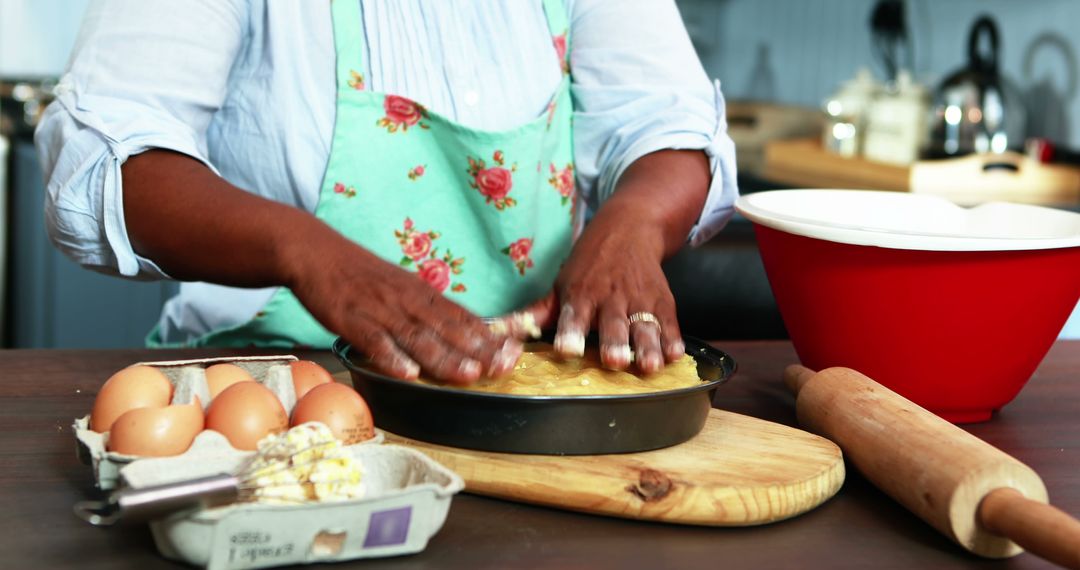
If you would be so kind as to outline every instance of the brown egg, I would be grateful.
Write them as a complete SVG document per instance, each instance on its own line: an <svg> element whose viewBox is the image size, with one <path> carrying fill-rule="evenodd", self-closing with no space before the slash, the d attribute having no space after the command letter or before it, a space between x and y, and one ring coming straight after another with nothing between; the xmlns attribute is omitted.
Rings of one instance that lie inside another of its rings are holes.
<svg viewBox="0 0 1080 570"><path fill-rule="evenodd" d="M254 378L244 369L234 364L223 363L210 366L205 371L209 393L211 400L231 385L241 382L255 382Z"/></svg>
<svg viewBox="0 0 1080 570"><path fill-rule="evenodd" d="M267 435L279 433L288 428L288 416L278 397L267 388L257 382L241 382L228 387L212 400L206 415L206 428L217 431L226 437L235 448L243 450L255 450L257 442Z"/></svg>
<svg viewBox="0 0 1080 570"><path fill-rule="evenodd" d="M291 372L297 400L303 398L313 387L323 384L335 382L333 378L328 371L314 362L310 361L294 361L290 363Z"/></svg>
<svg viewBox="0 0 1080 570"><path fill-rule="evenodd" d="M96 397L90 419L90 429L99 433L109 431L114 421L129 410L145 407L160 407L169 405L173 392L173 385L160 370L147 365L137 365L120 370L107 380Z"/></svg>
<svg viewBox="0 0 1080 570"><path fill-rule="evenodd" d="M293 426L312 421L318 421L327 425L337 438L347 445L366 440L374 436L373 418L365 401L354 389L336 382L317 386L310 390L304 398L299 401L293 410L292 419Z"/></svg>
<svg viewBox="0 0 1080 570"><path fill-rule="evenodd" d="M108 435L107 450L130 455L159 457L178 455L186 451L204 427L204 417L201 404L197 401L193 404L137 408L124 413L114 423Z"/></svg>

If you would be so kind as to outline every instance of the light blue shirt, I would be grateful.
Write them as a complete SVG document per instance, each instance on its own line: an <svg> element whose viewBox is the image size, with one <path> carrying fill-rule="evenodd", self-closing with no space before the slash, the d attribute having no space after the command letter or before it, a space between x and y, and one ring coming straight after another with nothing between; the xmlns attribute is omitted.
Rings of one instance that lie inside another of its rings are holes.
<svg viewBox="0 0 1080 570"><path fill-rule="evenodd" d="M48 108L35 136L47 177L46 220L53 243L75 261L97 270L143 280L167 277L155 262L134 253L125 228L120 167L128 157L154 147L170 149L199 159L233 184L266 198L314 211L329 152L335 114L334 52L329 0L97 0L89 6L69 67L56 89L57 102ZM728 221L737 192L733 143L726 133L723 97L702 69L673 0L565 0L570 25L575 157L578 187L593 209L612 193L620 174L637 158L660 149L703 149L711 159L713 179L705 207L689 238L692 245L706 241ZM406 96L469 127L494 130L511 128L541 115L561 76L540 0L360 0L371 68L364 71L369 89ZM179 294L167 303L160 322L163 341L179 342L251 319L275 289L239 289L204 283L183 283ZM658 186L656 200L664 200L664 189Z"/></svg>

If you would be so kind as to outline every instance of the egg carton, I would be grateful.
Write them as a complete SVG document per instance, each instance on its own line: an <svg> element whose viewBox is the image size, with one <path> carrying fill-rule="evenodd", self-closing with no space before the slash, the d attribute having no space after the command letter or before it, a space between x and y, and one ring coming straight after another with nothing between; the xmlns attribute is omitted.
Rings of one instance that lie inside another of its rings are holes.
<svg viewBox="0 0 1080 570"><path fill-rule="evenodd" d="M241 503L207 510L183 512L149 523L155 543L163 557L214 570L241 570L288 565L402 555L421 551L444 524L453 495L465 488L460 476L418 451L395 445L353 445L345 448L362 467L365 496L356 499L288 505ZM252 452L234 452L223 435L207 431L199 445L176 457L144 459L119 470L124 484L137 488L237 471Z"/></svg>
<svg viewBox="0 0 1080 570"><path fill-rule="evenodd" d="M289 416L297 401L289 363L299 360L290 354L277 356L225 357L135 363L158 368L174 386L171 404L190 404L197 397L205 412L211 401L204 369L214 364L229 363L241 367L278 397ZM95 482L100 489L110 490L118 487L120 470L129 464L147 458L106 450L108 434L95 432L89 428L90 414L74 421L73 428L77 442L77 455L82 462L92 466ZM193 440L192 449L206 445L213 452L240 457L247 453L227 445L225 449L219 449L212 442L219 434L205 429ZM383 433L376 431L376 437L352 446L383 442ZM204 443L207 437L211 438L210 442Z"/></svg>

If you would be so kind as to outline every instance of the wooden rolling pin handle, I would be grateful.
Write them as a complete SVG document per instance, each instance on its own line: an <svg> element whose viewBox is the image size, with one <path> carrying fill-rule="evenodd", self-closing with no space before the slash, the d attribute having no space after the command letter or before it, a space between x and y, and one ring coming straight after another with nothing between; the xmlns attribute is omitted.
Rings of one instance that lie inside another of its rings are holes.
<svg viewBox="0 0 1080 570"><path fill-rule="evenodd" d="M1065 567L1080 570L1080 522L1064 512L1050 505L1029 499L1015 489L1005 487L993 490L981 500L978 511L979 523L990 532L1008 538L1030 552L1054 563Z"/></svg>
<svg viewBox="0 0 1080 570"><path fill-rule="evenodd" d="M786 386L793 394L797 396L805 384L815 375L814 371L804 366L797 364L792 364L785 369L783 377Z"/></svg>
<svg viewBox="0 0 1080 570"><path fill-rule="evenodd" d="M1014 555L1022 548L1057 564L1080 570L1080 521L1046 503L1045 486L1034 471L1008 455L938 417L855 370L835 367L818 372L793 364L784 370L784 382L797 396L796 405L799 421L805 428L833 440L867 479L934 527L974 553L996 558Z"/></svg>

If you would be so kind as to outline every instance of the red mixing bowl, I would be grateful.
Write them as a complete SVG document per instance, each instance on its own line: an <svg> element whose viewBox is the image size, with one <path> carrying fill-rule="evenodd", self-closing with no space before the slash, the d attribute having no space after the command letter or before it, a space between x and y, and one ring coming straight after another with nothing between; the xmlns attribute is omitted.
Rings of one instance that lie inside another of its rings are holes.
<svg viewBox="0 0 1080 570"><path fill-rule="evenodd" d="M1018 394L1059 334L1080 296L1080 214L1064 210L1006 203L991 203L967 209L937 197L904 193L845 190L784 190L751 194L740 198L735 208L754 223L760 251L776 301L800 360L814 370L843 365L858 370L945 419L958 423L984 421Z"/></svg>

